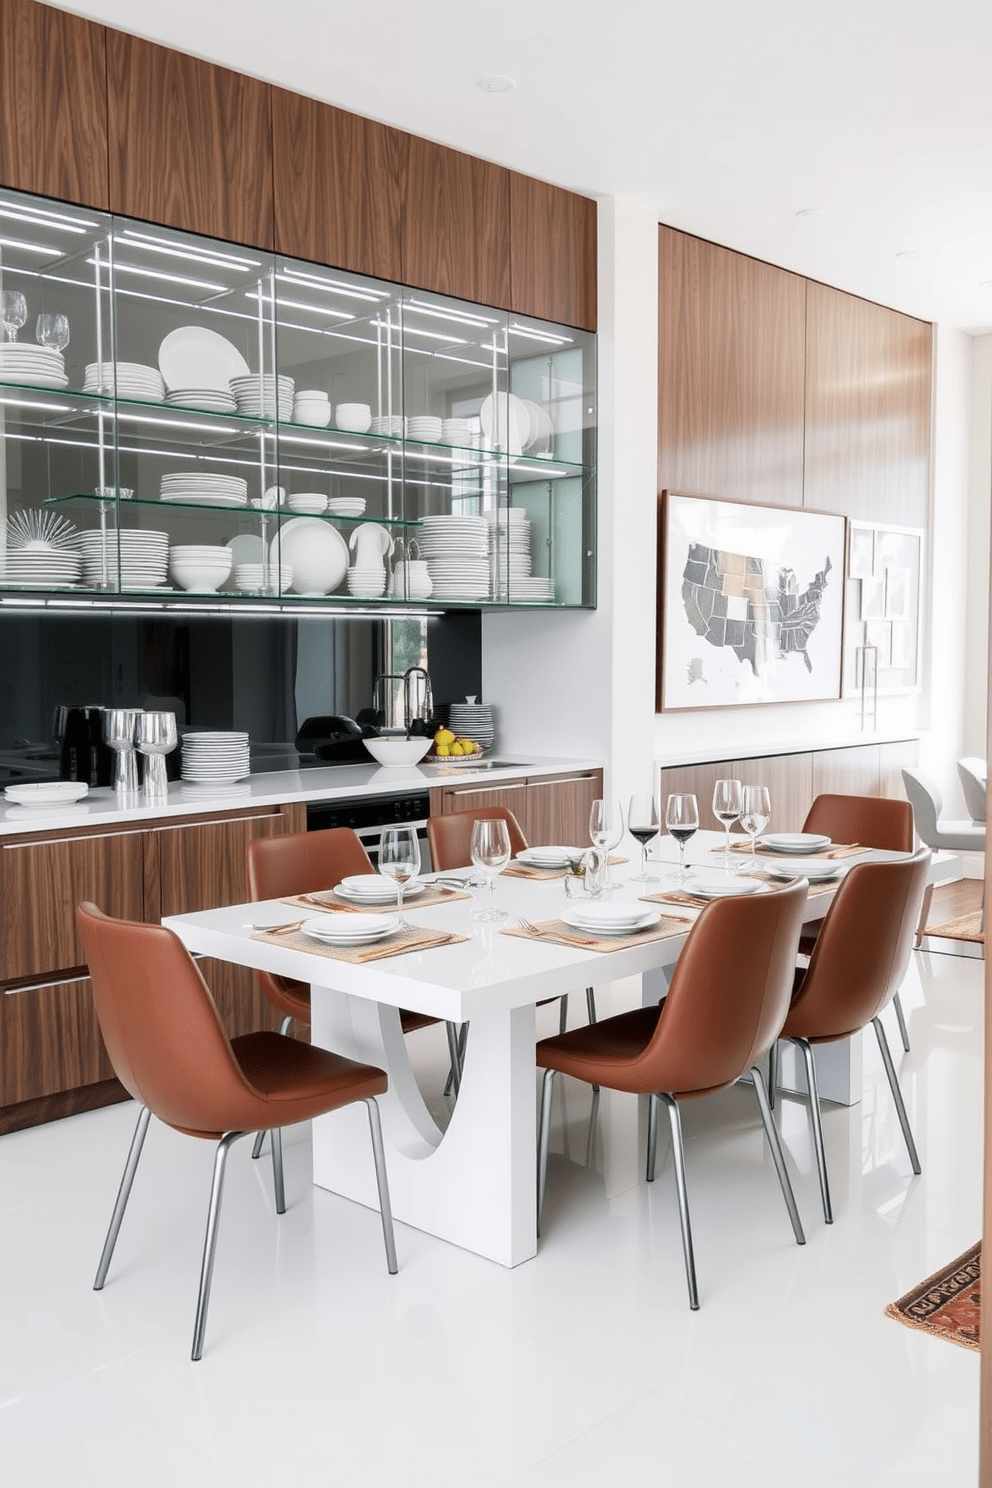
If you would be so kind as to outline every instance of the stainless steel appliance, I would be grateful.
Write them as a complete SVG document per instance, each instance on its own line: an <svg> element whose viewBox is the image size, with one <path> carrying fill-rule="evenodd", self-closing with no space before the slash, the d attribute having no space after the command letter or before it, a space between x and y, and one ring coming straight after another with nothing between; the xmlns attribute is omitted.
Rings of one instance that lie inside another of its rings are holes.
<svg viewBox="0 0 992 1488"><path fill-rule="evenodd" d="M307 829L314 830L344 826L350 827L356 832L376 867L378 843L383 826L412 825L416 829L421 849L422 872L429 872L431 868L425 825L429 814L429 794L426 790L384 796L341 799L325 802L312 802L307 804Z"/></svg>

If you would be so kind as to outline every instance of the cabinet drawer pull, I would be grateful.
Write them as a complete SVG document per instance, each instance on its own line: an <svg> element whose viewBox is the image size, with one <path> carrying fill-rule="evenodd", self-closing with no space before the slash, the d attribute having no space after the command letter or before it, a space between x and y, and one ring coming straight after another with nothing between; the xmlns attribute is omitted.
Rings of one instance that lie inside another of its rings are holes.
<svg viewBox="0 0 992 1488"><path fill-rule="evenodd" d="M3 844L3 851L9 851L46 848L50 846L83 842L96 840L109 841L132 836L144 836L147 829L127 831L115 831L57 838L48 838L26 842L7 844Z"/></svg>
<svg viewBox="0 0 992 1488"><path fill-rule="evenodd" d="M217 825L226 826L258 821L271 821L274 817L278 820L278 814L269 812L250 816L227 817L220 819L210 819L200 822L190 821L174 826L161 826L148 829L158 833L187 831L200 826L212 826Z"/></svg>
<svg viewBox="0 0 992 1488"><path fill-rule="evenodd" d="M4 988L4 996L12 996L54 988L73 985L89 980L88 973L81 975L39 983L35 983L14 987Z"/></svg>
<svg viewBox="0 0 992 1488"><path fill-rule="evenodd" d="M515 784L511 783L494 786L477 785L460 788L451 788L445 793L455 796L492 792L504 793L515 790L528 790L528 781Z"/></svg>

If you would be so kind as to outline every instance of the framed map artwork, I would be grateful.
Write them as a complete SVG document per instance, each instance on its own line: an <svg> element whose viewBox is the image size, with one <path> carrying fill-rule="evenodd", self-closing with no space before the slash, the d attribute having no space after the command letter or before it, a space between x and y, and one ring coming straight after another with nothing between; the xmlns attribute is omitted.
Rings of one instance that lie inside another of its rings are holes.
<svg viewBox="0 0 992 1488"><path fill-rule="evenodd" d="M659 524L657 708L661 711L839 698L840 694L845 581L846 518L832 514L662 492Z"/></svg>

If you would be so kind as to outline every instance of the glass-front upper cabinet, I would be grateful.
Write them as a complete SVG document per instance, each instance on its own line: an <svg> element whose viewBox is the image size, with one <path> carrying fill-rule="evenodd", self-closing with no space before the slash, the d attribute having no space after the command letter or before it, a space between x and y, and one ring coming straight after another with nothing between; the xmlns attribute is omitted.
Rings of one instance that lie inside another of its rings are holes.
<svg viewBox="0 0 992 1488"><path fill-rule="evenodd" d="M0 588L156 595L163 604L213 602L220 596L323 606L587 606L595 604L595 336L327 268L7 192L0 192L0 282L4 334L0 349L0 531Z"/></svg>

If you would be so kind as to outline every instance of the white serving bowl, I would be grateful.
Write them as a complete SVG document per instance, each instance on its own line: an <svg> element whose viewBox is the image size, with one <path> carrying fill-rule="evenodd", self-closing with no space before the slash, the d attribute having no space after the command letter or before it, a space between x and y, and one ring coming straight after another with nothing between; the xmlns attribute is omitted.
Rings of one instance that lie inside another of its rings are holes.
<svg viewBox="0 0 992 1488"><path fill-rule="evenodd" d="M407 766L418 763L427 753L433 741L430 737L424 738L367 738L363 740L365 748L382 766Z"/></svg>
<svg viewBox="0 0 992 1488"><path fill-rule="evenodd" d="M362 434L369 431L372 420L371 409L369 405L354 403L344 403L336 406L334 417L336 427L342 430Z"/></svg>
<svg viewBox="0 0 992 1488"><path fill-rule="evenodd" d="M230 574L230 562L226 565L218 564L212 567L205 564L192 565L179 561L170 561L169 571L171 576L184 590L209 593L216 592Z"/></svg>
<svg viewBox="0 0 992 1488"><path fill-rule="evenodd" d="M297 402L316 402L329 403L329 397L327 393L322 390L316 389L301 389L296 392L295 397Z"/></svg>
<svg viewBox="0 0 992 1488"><path fill-rule="evenodd" d="M331 407L329 403L310 403L302 404L298 402L294 405L293 416L293 422L313 427L326 427L330 424L331 416Z"/></svg>

